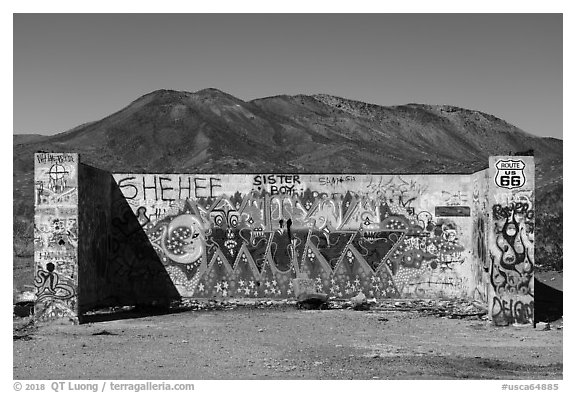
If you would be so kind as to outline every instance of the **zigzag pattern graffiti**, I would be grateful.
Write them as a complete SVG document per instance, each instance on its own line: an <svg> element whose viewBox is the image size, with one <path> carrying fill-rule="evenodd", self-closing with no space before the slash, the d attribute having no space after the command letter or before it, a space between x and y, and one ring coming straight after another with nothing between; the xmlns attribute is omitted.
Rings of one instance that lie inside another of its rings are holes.
<svg viewBox="0 0 576 393"><path fill-rule="evenodd" d="M409 285L431 271L449 271L453 262L461 262L460 254L463 249L457 242L454 225L448 222L432 223L431 217L399 215L386 204L378 205L376 201L348 194L339 201L305 192L303 196L261 196L255 192L244 197L238 193L234 196L181 201L153 223L146 215L146 207L140 207L136 210L145 231L175 285L183 296L287 297L292 295L291 280L301 273L315 280L318 290L340 297L350 297L361 291L373 297L395 297L415 290ZM428 281L428 285L455 285L445 277ZM418 225L425 222L426 228Z"/></svg>

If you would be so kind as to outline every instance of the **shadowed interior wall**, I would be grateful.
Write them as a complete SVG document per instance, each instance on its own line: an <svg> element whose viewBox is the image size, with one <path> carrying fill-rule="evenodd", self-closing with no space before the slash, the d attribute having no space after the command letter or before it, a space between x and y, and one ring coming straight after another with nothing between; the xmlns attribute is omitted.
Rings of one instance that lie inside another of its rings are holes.
<svg viewBox="0 0 576 393"><path fill-rule="evenodd" d="M35 167L35 208L34 231L34 264L36 296L34 315L36 321L44 321L56 319L69 319L78 322L78 300L77 296L78 278L78 155L65 153L36 153L34 157Z"/></svg>
<svg viewBox="0 0 576 393"><path fill-rule="evenodd" d="M108 258L108 265L103 273L109 289L106 301L101 305L166 305L173 299L179 299L180 296L168 274L165 266L154 249L150 238L146 234L138 217L134 214L120 190L116 181L112 178L111 187L111 220Z"/></svg>
<svg viewBox="0 0 576 393"><path fill-rule="evenodd" d="M113 179L110 173L81 163L79 167L79 231L80 235L78 245L79 270L78 277L78 305L80 314L106 302L110 294L110 286L106 276L109 265L108 243L110 235L111 217L111 183Z"/></svg>
<svg viewBox="0 0 576 393"><path fill-rule="evenodd" d="M352 297L362 290L368 297L468 297L473 284L471 219L472 180L469 175L293 175L268 174L247 175L127 174L114 174L118 186L181 296L208 297L288 297L293 296L291 278L306 277L314 279L318 290L340 298Z"/></svg>

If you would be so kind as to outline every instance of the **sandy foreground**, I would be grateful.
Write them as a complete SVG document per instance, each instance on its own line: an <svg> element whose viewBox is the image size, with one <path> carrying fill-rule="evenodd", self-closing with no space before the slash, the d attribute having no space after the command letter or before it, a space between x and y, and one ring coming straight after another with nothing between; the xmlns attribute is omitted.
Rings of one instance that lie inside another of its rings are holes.
<svg viewBox="0 0 576 393"><path fill-rule="evenodd" d="M357 311L350 309L302 310L290 305L272 307L242 307L233 309L188 311L154 316L124 315L122 319L106 320L78 325L55 325L16 329L13 345L13 379L162 379L193 380L216 379L520 379L562 379L563 341L561 322L551 324L549 331L530 327L495 327L480 316L455 317L434 315L408 310L383 310Z"/></svg>

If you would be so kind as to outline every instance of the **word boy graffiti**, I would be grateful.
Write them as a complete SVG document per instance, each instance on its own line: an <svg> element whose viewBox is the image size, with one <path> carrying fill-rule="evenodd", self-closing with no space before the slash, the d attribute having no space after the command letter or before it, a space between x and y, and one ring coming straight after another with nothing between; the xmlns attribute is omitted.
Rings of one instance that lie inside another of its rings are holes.
<svg viewBox="0 0 576 393"><path fill-rule="evenodd" d="M277 195L281 194L286 195L294 195L303 190L301 186L300 175L268 174L270 175L255 175L253 181L253 186L259 191L266 190L272 195Z"/></svg>

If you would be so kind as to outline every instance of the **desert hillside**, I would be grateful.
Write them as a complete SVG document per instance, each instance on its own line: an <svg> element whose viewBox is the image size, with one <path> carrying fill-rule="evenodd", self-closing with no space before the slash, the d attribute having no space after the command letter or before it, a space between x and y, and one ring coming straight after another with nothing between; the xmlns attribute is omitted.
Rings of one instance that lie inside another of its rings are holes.
<svg viewBox="0 0 576 393"><path fill-rule="evenodd" d="M379 172L384 173L469 173L486 168L489 155L527 153L535 155L537 184L536 202L537 238L536 262L543 269L562 270L562 141L554 138L541 138L526 133L503 120L482 112L450 106L413 104L385 107L327 95L284 95L244 101L214 88L194 92L160 90L144 95L110 116L52 136L30 135L14 135L13 145L14 183L14 240L15 270L31 268L33 225L33 153L38 151L79 152L85 163L110 171L123 172L253 173L257 172L300 173L304 172L345 173Z"/></svg>

